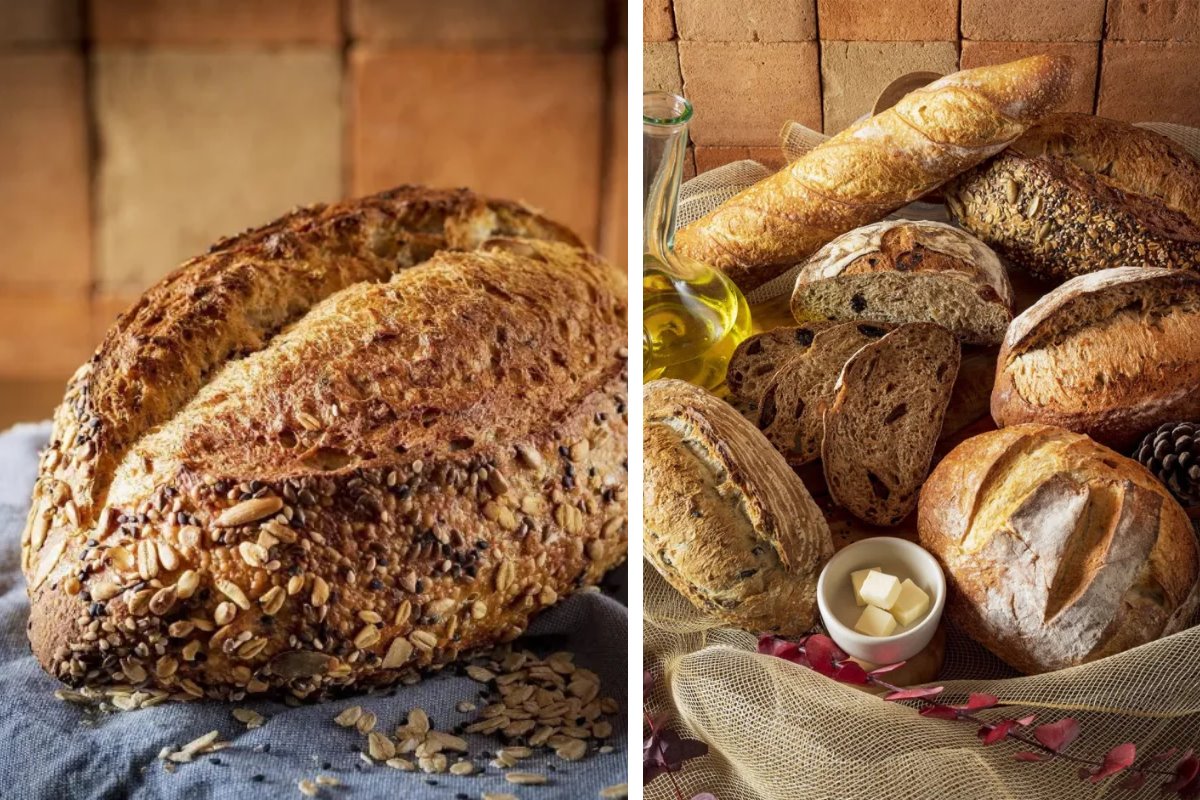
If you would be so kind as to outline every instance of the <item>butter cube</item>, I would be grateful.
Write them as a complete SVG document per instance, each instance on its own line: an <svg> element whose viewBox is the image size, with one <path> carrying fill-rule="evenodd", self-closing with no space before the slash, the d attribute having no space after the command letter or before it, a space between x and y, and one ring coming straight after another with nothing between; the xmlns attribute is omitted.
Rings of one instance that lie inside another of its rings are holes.
<svg viewBox="0 0 1200 800"><path fill-rule="evenodd" d="M861 607L868 604L862 597L861 592L861 587L869 572L874 571L881 571L881 567L875 567L851 572L851 579L855 596L856 604Z"/></svg>
<svg viewBox="0 0 1200 800"><path fill-rule="evenodd" d="M917 585L911 579L907 579L901 584L899 595L891 609L892 614L900 625L907 626L923 617L929 609L929 596Z"/></svg>
<svg viewBox="0 0 1200 800"><path fill-rule="evenodd" d="M887 636L893 633L897 626L896 620L889 612L872 605L867 605L854 627L857 631L870 636Z"/></svg>
<svg viewBox="0 0 1200 800"><path fill-rule="evenodd" d="M900 594L901 586L900 582L896 577L880 571L871 571L863 582L860 592L861 596L868 604L889 611Z"/></svg>

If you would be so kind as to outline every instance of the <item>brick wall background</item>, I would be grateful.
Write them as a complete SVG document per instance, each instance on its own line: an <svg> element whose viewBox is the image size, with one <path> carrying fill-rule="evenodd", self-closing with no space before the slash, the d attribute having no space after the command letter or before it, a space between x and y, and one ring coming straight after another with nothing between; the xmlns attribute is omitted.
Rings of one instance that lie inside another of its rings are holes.
<svg viewBox="0 0 1200 800"><path fill-rule="evenodd" d="M572 226L612 259L624 264L626 235L625 2L619 0L0 0L0 425L48 416L71 372L84 361L112 319L148 285L220 237L272 219L296 205L367 193L401 183L460 186L527 201Z"/></svg>
<svg viewBox="0 0 1200 800"><path fill-rule="evenodd" d="M1200 0L644 0L644 88L681 92L695 104L691 169L702 171L748 157L779 166L778 134L784 120L794 119L827 133L836 132L870 110L876 97L894 79L910 71L950 72L1046 51L1073 55L1078 69L1068 108L1131 121L1164 121L1200 126Z"/></svg>

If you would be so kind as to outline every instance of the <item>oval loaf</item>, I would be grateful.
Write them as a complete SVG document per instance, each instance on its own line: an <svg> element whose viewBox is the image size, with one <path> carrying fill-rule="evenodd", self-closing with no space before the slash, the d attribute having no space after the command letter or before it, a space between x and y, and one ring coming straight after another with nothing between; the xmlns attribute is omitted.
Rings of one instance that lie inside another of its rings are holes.
<svg viewBox="0 0 1200 800"><path fill-rule="evenodd" d="M692 385L678 380L655 380L644 386L644 554L664 578L701 610L725 622L750 631L794 635L810 629L816 613L815 591L817 575L834 550L828 526L807 490L783 458L750 422L725 402Z"/></svg>
<svg viewBox="0 0 1200 800"><path fill-rule="evenodd" d="M1197 608L1200 570L1196 540L1186 513L1155 478L1139 464L1100 445L1085 436L1047 425L1025 424L986 433L967 440L944 458L923 486L917 520L921 544L938 558L947 574L950 593L946 611L957 625L1011 666L1028 673L1057 670L1114 654L1188 627Z"/></svg>
<svg viewBox="0 0 1200 800"><path fill-rule="evenodd" d="M218 245L168 276L118 319L93 356L71 379L42 462L21 551L32 603L29 633L34 654L50 673L72 684L125 683L193 696L234 697L271 690L311 698L338 687L393 682L412 670L445 664L468 650L517 637L536 611L599 577L624 557L626 528L624 276L581 247L572 233L518 206L471 194L406 187L359 200L309 208Z"/></svg>
<svg viewBox="0 0 1200 800"><path fill-rule="evenodd" d="M948 208L956 221L998 250L1007 260L1042 278L1060 280L1098 270L1134 264L1157 267L1200 269L1200 164L1180 146L1157 133L1126 123L1083 114L1054 114L1035 125L1002 154L952 181L945 189Z"/></svg>
<svg viewBox="0 0 1200 800"><path fill-rule="evenodd" d="M1123 450L1145 433L1166 421L1195 419L1200 413L1200 274L1166 269L1124 267L1093 273L1070 280L1048 294L1015 319L1009 329L1000 352L991 403L992 415L999 427L1033 420L1087 434L1101 443Z"/></svg>

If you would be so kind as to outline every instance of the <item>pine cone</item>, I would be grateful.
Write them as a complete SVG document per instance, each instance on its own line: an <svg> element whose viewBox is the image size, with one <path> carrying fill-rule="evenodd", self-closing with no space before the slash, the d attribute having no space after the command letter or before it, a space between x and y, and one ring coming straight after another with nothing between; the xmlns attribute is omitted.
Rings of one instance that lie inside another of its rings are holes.
<svg viewBox="0 0 1200 800"><path fill-rule="evenodd" d="M1136 450L1136 459L1150 470L1171 492L1185 508L1200 506L1200 423L1180 422L1170 422L1162 425L1144 438Z"/></svg>

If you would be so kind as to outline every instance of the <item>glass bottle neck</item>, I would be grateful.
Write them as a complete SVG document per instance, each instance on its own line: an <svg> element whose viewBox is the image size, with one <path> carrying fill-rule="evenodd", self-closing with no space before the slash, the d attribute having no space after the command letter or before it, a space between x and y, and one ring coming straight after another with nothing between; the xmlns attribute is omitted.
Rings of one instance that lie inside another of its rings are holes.
<svg viewBox="0 0 1200 800"><path fill-rule="evenodd" d="M693 109L685 98L665 92L645 92L643 107L643 210L643 250L663 260L673 245L680 186L688 138L687 128Z"/></svg>

